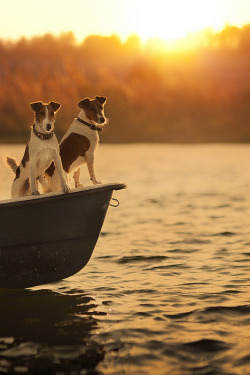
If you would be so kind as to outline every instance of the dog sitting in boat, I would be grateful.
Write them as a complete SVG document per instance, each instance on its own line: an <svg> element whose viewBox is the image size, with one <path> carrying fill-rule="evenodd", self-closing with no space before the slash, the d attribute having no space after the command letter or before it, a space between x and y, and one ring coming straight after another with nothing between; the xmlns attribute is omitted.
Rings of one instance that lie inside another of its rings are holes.
<svg viewBox="0 0 250 375"><path fill-rule="evenodd" d="M80 182L80 167L86 162L90 178L93 184L100 184L101 182L96 179L94 167L94 153L99 141L99 137L98 132L102 131L104 126L108 123L108 119L104 116L104 106L106 102L106 97L100 96L96 96L94 99L86 98L80 101L78 105L81 109L78 117L74 119L68 130L63 137L60 143L60 154L64 171L68 174L72 172L73 173L74 183L76 188L84 186ZM45 177L47 184L42 184L45 192L50 191L56 191L60 190L59 178L59 174L55 167L54 163L52 162L49 168L46 170ZM45 187L49 185L49 190Z"/></svg>
<svg viewBox="0 0 250 375"><path fill-rule="evenodd" d="M37 183L37 179L44 175L45 171L53 160L58 173L61 188L66 193L70 191L63 170L61 160L59 154L59 147L56 136L54 133L54 125L57 112L62 104L51 101L49 104L40 102L35 102L29 104L34 113L34 124L31 129L31 135L27 145L20 165L18 166L15 159L7 157L7 163L16 175L11 188L11 197L13 198L31 195L38 195L39 193Z"/></svg>

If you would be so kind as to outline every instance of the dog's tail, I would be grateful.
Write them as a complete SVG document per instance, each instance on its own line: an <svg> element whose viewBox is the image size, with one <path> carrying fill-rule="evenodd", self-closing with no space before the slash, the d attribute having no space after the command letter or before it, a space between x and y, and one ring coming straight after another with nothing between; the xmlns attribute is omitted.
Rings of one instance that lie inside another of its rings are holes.
<svg viewBox="0 0 250 375"><path fill-rule="evenodd" d="M10 157L6 157L6 161L7 165L11 168L14 173L16 173L16 171L18 167L18 166L15 159Z"/></svg>

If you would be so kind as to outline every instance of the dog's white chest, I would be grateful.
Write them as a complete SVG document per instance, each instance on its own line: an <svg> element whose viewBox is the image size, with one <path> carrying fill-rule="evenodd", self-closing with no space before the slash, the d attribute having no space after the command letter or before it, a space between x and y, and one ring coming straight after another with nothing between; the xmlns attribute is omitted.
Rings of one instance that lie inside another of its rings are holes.
<svg viewBox="0 0 250 375"><path fill-rule="evenodd" d="M42 169L47 168L50 164L53 158L52 152L53 151L48 148L46 148L37 153L37 167L38 169Z"/></svg>

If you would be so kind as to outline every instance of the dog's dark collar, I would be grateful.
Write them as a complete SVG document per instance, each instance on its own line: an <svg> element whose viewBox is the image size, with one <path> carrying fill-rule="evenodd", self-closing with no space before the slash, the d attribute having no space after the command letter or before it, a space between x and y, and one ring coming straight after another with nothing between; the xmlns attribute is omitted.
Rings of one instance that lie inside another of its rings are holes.
<svg viewBox="0 0 250 375"><path fill-rule="evenodd" d="M92 130L95 130L99 132L103 131L102 127L97 126L89 123L85 121L78 117L77 116L77 120L83 124L87 126Z"/></svg>
<svg viewBox="0 0 250 375"><path fill-rule="evenodd" d="M44 140L48 140L52 138L54 134L54 132L48 133L42 133L37 131L35 127L35 123L33 126L33 131L34 133L39 139Z"/></svg>

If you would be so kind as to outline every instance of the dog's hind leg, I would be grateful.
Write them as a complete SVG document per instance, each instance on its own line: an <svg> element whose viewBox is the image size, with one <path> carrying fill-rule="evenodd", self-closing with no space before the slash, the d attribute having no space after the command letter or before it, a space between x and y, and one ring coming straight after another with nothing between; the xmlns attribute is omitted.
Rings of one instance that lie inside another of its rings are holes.
<svg viewBox="0 0 250 375"><path fill-rule="evenodd" d="M73 176L75 184L75 188L83 187L84 185L80 183L80 167L75 171L77 172L74 172Z"/></svg>
<svg viewBox="0 0 250 375"><path fill-rule="evenodd" d="M19 178L14 180L11 189L11 198L17 198L26 196L30 195L30 185L29 180L28 178L24 180Z"/></svg>
<svg viewBox="0 0 250 375"><path fill-rule="evenodd" d="M47 181L45 176L44 175L40 175L38 178L38 180L42 187L43 193L47 193L52 191L52 190L49 185Z"/></svg>
<svg viewBox="0 0 250 375"><path fill-rule="evenodd" d="M22 186L21 191L20 189L21 196L26 196L30 195L30 186L29 179L26 179L23 185Z"/></svg>

